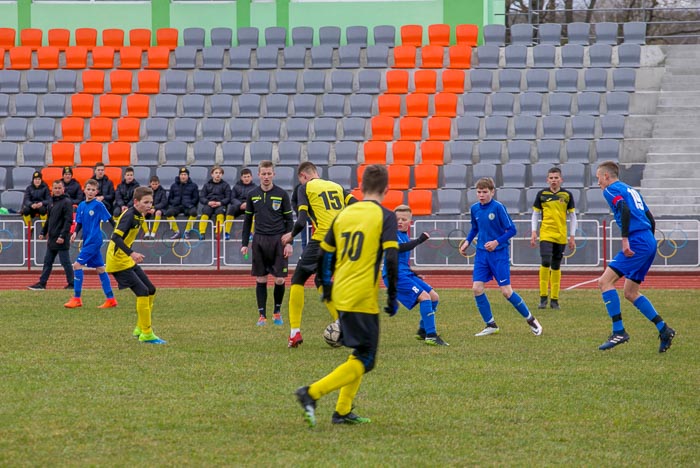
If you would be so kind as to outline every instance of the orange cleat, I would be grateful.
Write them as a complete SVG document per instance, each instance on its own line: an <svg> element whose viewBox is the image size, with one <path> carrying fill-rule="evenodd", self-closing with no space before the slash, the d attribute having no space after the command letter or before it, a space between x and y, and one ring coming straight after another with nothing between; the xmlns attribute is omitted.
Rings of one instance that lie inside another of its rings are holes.
<svg viewBox="0 0 700 468"><path fill-rule="evenodd" d="M118 304L115 298L109 298L105 300L105 302L101 305L97 308L104 309L116 307L117 307Z"/></svg>
<svg viewBox="0 0 700 468"><path fill-rule="evenodd" d="M68 302L64 304L65 309L66 308L77 308L82 307L82 299L80 298L72 297Z"/></svg>

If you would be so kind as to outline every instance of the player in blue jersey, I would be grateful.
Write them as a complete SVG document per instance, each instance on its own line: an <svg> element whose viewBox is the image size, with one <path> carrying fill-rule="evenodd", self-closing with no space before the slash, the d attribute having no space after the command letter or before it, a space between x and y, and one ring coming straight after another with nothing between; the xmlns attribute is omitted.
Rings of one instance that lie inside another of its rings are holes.
<svg viewBox="0 0 700 468"><path fill-rule="evenodd" d="M484 336L494 334L500 331L493 316L490 304L484 290L485 283L495 278L504 296L526 320L533 334L537 336L541 335L543 330L539 322L530 312L525 302L511 287L510 274L509 240L516 234L516 229L504 206L499 202L493 199L495 192L495 185L492 178L480 178L476 184L476 191L479 202L472 205L470 210L471 220L471 229L465 241L459 248L463 255L473 240L477 237L476 252L473 273L473 291L478 309L486 325L484 329L474 336Z"/></svg>
<svg viewBox="0 0 700 468"><path fill-rule="evenodd" d="M105 263L101 251L103 240L101 228L101 222L109 222L114 228L115 222L103 203L96 199L99 186L97 181L89 178L84 187L85 200L78 205L75 221L76 229L71 238L71 242L75 241L77 234L82 231L83 245L73 266L74 274L74 296L63 306L67 308L75 308L82 307L82 285L84 278L84 267L95 268L98 274L106 300L99 308L109 308L116 307L117 303L113 293L109 277L105 270Z"/></svg>
<svg viewBox="0 0 700 468"><path fill-rule="evenodd" d="M611 160L599 164L596 174L599 186L603 189L603 195L612 210L616 222L621 229L622 249L609 263L598 282L607 311L612 321L612 334L598 349L607 350L630 340L622 323L620 300L614 285L620 277L625 277L624 290L624 297L629 301L648 319L654 323L659 333L660 344L659 352L663 353L670 348L676 332L658 315L651 302L639 292L640 286L653 262L657 251L657 243L654 236L655 228L655 220L639 192L619 180L619 165Z"/></svg>
<svg viewBox="0 0 700 468"><path fill-rule="evenodd" d="M406 205L399 205L393 210L396 215L398 229L397 236L399 244L399 257L397 289L397 300L411 311L418 303L421 317L416 335L417 339L423 340L426 344L434 346L450 346L436 333L435 314L439 299L437 292L410 269L410 261L411 251L420 244L429 239L429 235L424 232L417 239L411 240L408 233L412 218L412 212L410 207ZM382 274L385 285L388 285L386 266L384 266Z"/></svg>

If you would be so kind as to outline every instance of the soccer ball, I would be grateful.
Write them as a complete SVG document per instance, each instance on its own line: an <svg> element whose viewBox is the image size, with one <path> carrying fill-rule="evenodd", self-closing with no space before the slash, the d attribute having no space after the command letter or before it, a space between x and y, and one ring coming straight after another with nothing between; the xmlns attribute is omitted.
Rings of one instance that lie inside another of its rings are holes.
<svg viewBox="0 0 700 468"><path fill-rule="evenodd" d="M323 333L323 337L327 344L332 347L342 347L341 336L341 332L340 325L338 321L334 321L327 326Z"/></svg>

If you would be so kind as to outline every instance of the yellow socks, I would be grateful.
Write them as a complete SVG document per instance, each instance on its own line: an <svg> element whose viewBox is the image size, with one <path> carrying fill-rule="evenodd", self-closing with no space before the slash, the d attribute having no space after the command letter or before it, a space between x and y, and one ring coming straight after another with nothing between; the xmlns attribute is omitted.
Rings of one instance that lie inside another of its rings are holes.
<svg viewBox="0 0 700 468"><path fill-rule="evenodd" d="M136 299L137 321L137 326L143 334L149 334L152 332L151 325L151 299L147 296L137 296Z"/></svg>
<svg viewBox="0 0 700 468"><path fill-rule="evenodd" d="M551 270L550 280L551 284L551 299L558 300L560 290L561 282L561 270Z"/></svg>
<svg viewBox="0 0 700 468"><path fill-rule="evenodd" d="M540 297L548 296L548 289L550 278L550 267L540 266L539 271L539 283Z"/></svg>
<svg viewBox="0 0 700 468"><path fill-rule="evenodd" d="M300 328L304 303L304 286L302 285L292 284L290 289L289 298L289 316L290 328Z"/></svg>
<svg viewBox="0 0 700 468"><path fill-rule="evenodd" d="M334 305L333 301L326 301L325 304L331 316L333 321L339 320L338 319L338 313L336 308ZM321 295L323 291L321 286L318 289L319 294Z"/></svg>
<svg viewBox="0 0 700 468"><path fill-rule="evenodd" d="M341 389L338 401L336 407L336 411L340 414L346 414L350 412L352 406L352 402L359 388L363 376L365 372L364 366L355 356L350 355L347 361L339 366L326 376L313 384L309 388L309 395L313 398L317 400L323 396L337 389Z"/></svg>
<svg viewBox="0 0 700 468"><path fill-rule="evenodd" d="M225 232L228 234L230 234L233 223L234 217L235 216L227 215L225 217L226 224L225 225Z"/></svg>
<svg viewBox="0 0 700 468"><path fill-rule="evenodd" d="M209 220L209 216L203 214L200 219L199 228L199 232L202 234L206 233L207 227L207 221Z"/></svg>

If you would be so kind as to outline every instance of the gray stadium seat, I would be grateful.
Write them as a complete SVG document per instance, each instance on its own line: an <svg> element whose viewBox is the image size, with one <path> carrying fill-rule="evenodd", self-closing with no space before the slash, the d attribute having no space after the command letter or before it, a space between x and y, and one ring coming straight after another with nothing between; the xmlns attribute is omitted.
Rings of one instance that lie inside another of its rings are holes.
<svg viewBox="0 0 700 468"><path fill-rule="evenodd" d="M338 50L338 55L339 59L338 68L350 68L355 69L360 68L360 54L361 50L359 45L343 45Z"/></svg>
<svg viewBox="0 0 700 468"><path fill-rule="evenodd" d="M567 141L566 144L567 162L572 163L581 163L588 164L590 161L590 140L576 140L572 139Z"/></svg>
<svg viewBox="0 0 700 468"><path fill-rule="evenodd" d="M266 107L266 111L265 115L268 117L285 118L289 115L288 111L289 97L285 94L271 94L266 97L265 101Z"/></svg>
<svg viewBox="0 0 700 468"><path fill-rule="evenodd" d="M566 44L560 48L561 56L561 64L562 68L583 68L584 62L584 47L580 45L576 44Z"/></svg>
<svg viewBox="0 0 700 468"><path fill-rule="evenodd" d="M515 99L513 94L506 92L499 92L491 94L491 115L498 115L510 117L513 116L514 110L514 105Z"/></svg>
<svg viewBox="0 0 700 468"><path fill-rule="evenodd" d="M0 70L0 93L15 94L20 93L20 83L21 75L19 71L13 70Z"/></svg>
<svg viewBox="0 0 700 468"><path fill-rule="evenodd" d="M349 188L354 186L353 177L354 167L343 165L336 165L328 167L328 174L327 179L337 183L345 188Z"/></svg>
<svg viewBox="0 0 700 468"><path fill-rule="evenodd" d="M495 45L496 47L505 45L506 28L504 25L496 24L486 24L482 29L483 34L484 44Z"/></svg>
<svg viewBox="0 0 700 468"><path fill-rule="evenodd" d="M500 141L483 141L477 145L477 153L479 156L479 163L501 164L502 145Z"/></svg>
<svg viewBox="0 0 700 468"><path fill-rule="evenodd" d="M202 166L192 166L188 169L190 169L190 179L201 189L205 183L210 179L210 168Z"/></svg>
<svg viewBox="0 0 700 468"><path fill-rule="evenodd" d="M606 139L619 139L624 138L625 116L616 114L608 114L600 117L601 134L601 138Z"/></svg>
<svg viewBox="0 0 700 468"><path fill-rule="evenodd" d="M576 22L567 24L567 31L568 43L571 44L589 45L590 41L590 24L582 22Z"/></svg>
<svg viewBox="0 0 700 468"><path fill-rule="evenodd" d="M4 190L0 196L0 205L16 212L21 212L22 208L23 201L24 195L23 191L15 190Z"/></svg>
<svg viewBox="0 0 700 468"><path fill-rule="evenodd" d="M33 120L32 125L32 141L47 142L51 142L55 141L56 124L56 120L52 118L42 117Z"/></svg>
<svg viewBox="0 0 700 468"><path fill-rule="evenodd" d="M152 141L141 141L136 144L136 160L139 165L155 166L159 164L159 143Z"/></svg>
<svg viewBox="0 0 700 468"><path fill-rule="evenodd" d="M368 43L368 28L365 26L348 26L345 31L346 37L346 43L349 45L356 45L360 47L367 47Z"/></svg>
<svg viewBox="0 0 700 468"><path fill-rule="evenodd" d="M560 163L561 157L561 142L557 140L541 140L537 142L536 148L537 158L537 163L541 163L556 164Z"/></svg>
<svg viewBox="0 0 700 468"><path fill-rule="evenodd" d="M543 131L542 138L545 139L565 139L566 121L566 117L558 115L550 115L542 118L542 127Z"/></svg>
<svg viewBox="0 0 700 468"><path fill-rule="evenodd" d="M290 191L298 184L296 173L296 168L289 166L277 166L275 169L275 176L274 183L278 186L285 190Z"/></svg>
<svg viewBox="0 0 700 468"><path fill-rule="evenodd" d="M612 71L613 88L611 89L614 91L629 91L627 92L635 91L636 74L636 70L628 68L617 68Z"/></svg>
<svg viewBox="0 0 700 468"><path fill-rule="evenodd" d="M468 182L467 177L467 165L452 163L444 165L442 169L443 175L441 187L443 189L464 189L467 185Z"/></svg>
<svg viewBox="0 0 700 468"><path fill-rule="evenodd" d="M278 66L278 60L279 50L277 46L273 45L267 45L265 46L259 47L256 51L257 62L256 69L276 69Z"/></svg>
<svg viewBox="0 0 700 468"><path fill-rule="evenodd" d="M350 115L357 117L363 117L368 118L372 116L372 107L373 97L368 94L354 94L349 97L349 101Z"/></svg>
<svg viewBox="0 0 700 468"><path fill-rule="evenodd" d="M19 117L35 117L38 113L38 100L37 95L33 94L17 94L14 99L15 101L15 111L14 116Z"/></svg>
<svg viewBox="0 0 700 468"><path fill-rule="evenodd" d="M169 141L164 144L165 163L164 164L172 166L182 166L187 164L187 143L184 141Z"/></svg>
<svg viewBox="0 0 700 468"><path fill-rule="evenodd" d="M268 46L274 46L278 48L282 48L286 46L286 40L287 32L286 28L280 27L268 27L264 29L265 43Z"/></svg>
<svg viewBox="0 0 700 468"><path fill-rule="evenodd" d="M282 68L289 69L303 69L305 66L306 52L306 48L301 45L292 45L284 48L283 53L283 63Z"/></svg>
<svg viewBox="0 0 700 468"><path fill-rule="evenodd" d="M353 166L357 164L358 158L358 143L354 141L340 141L335 144L335 164L340 165L349 165Z"/></svg>
<svg viewBox="0 0 700 468"><path fill-rule="evenodd" d="M239 27L236 32L237 40L237 44L240 46L247 46L253 48L257 48L259 44L259 31L257 27Z"/></svg>
<svg viewBox="0 0 700 468"><path fill-rule="evenodd" d="M486 106L487 94L476 92L468 92L463 95L463 107L464 115L476 116L477 117L482 117L486 115Z"/></svg>
<svg viewBox="0 0 700 468"><path fill-rule="evenodd" d="M8 178L7 173L7 168L3 167L0 167L0 191L5 191L7 187Z"/></svg>
<svg viewBox="0 0 700 468"><path fill-rule="evenodd" d="M198 27L189 27L182 30L183 36L183 42L185 46L193 46L200 49L204 47L205 39L205 29Z"/></svg>
<svg viewBox="0 0 700 468"><path fill-rule="evenodd" d="M494 69L499 68L499 46L495 45L484 45L476 47L476 55L478 59L478 68L485 68Z"/></svg>
<svg viewBox="0 0 700 468"><path fill-rule="evenodd" d="M214 46L221 46L227 49L232 46L232 39L233 33L231 28L225 27L217 27L211 29L210 34L211 44Z"/></svg>
<svg viewBox="0 0 700 468"><path fill-rule="evenodd" d="M614 91L606 94L606 105L607 113L626 115L629 114L630 95L626 92L618 92Z"/></svg>
<svg viewBox="0 0 700 468"><path fill-rule="evenodd" d="M380 91L381 76L381 72L374 70L360 70L358 74L358 93L374 94L378 94Z"/></svg>
<svg viewBox="0 0 700 468"><path fill-rule="evenodd" d="M532 24L526 23L522 23L518 24L515 24L510 27L511 44L515 44L520 45L529 46L533 45L533 37L534 29Z"/></svg>
<svg viewBox="0 0 700 468"><path fill-rule="evenodd" d="M257 94L241 94L238 99L238 107L239 111L238 116L241 117L247 117L256 118L261 115L260 107L261 109L261 96Z"/></svg>
<svg viewBox="0 0 700 468"><path fill-rule="evenodd" d="M610 213L610 210L606 200L604 199L601 188L588 188L585 193L585 198L586 214L597 215L606 215Z"/></svg>
<svg viewBox="0 0 700 468"><path fill-rule="evenodd" d="M602 22L593 24L594 36L594 42L597 44L616 45L618 42L618 24L614 22Z"/></svg>
<svg viewBox="0 0 700 468"><path fill-rule="evenodd" d="M222 46L212 46L206 47L202 50L202 62L201 69L217 69L219 70L224 68L225 61L224 63L225 48Z"/></svg>
<svg viewBox="0 0 700 468"><path fill-rule="evenodd" d="M561 35L562 29L561 24L557 23L544 23L539 25L538 26L538 35L540 44L547 44L557 46L561 45Z"/></svg>
<svg viewBox="0 0 700 468"><path fill-rule="evenodd" d="M0 117L8 117L10 112L9 109L10 96L6 94L0 94Z"/></svg>
<svg viewBox="0 0 700 468"><path fill-rule="evenodd" d="M148 181L149 181L151 176L152 168L148 166L134 166L134 172L135 180L140 181L144 181L144 185ZM175 180L169 180L164 183L168 186Z"/></svg>
<svg viewBox="0 0 700 468"><path fill-rule="evenodd" d="M608 68L612 66L612 46L608 44L594 44L589 47L589 66L591 67Z"/></svg>
<svg viewBox="0 0 700 468"><path fill-rule="evenodd" d="M286 123L287 135L287 139L294 141L309 141L309 120L304 118L289 118Z"/></svg>
<svg viewBox="0 0 700 468"><path fill-rule="evenodd" d="M41 167L35 167L22 166L16 167L11 169L12 176L11 185L7 189L23 190L31 183L32 179L33 172Z"/></svg>
<svg viewBox="0 0 700 468"><path fill-rule="evenodd" d="M523 115L539 116L542 115L542 105L543 101L541 93L530 92L526 92L521 94L519 100L520 110L520 114Z"/></svg>
<svg viewBox="0 0 700 468"><path fill-rule="evenodd" d="M252 49L248 46L240 46L232 47L229 50L229 64L227 68L232 69L248 69L252 68L251 59L251 55Z"/></svg>
<svg viewBox="0 0 700 468"><path fill-rule="evenodd" d="M508 162L514 162L526 164L530 164L531 162L532 143L530 141L520 140L510 140L507 145Z"/></svg>
<svg viewBox="0 0 700 468"><path fill-rule="evenodd" d="M589 68L584 71L584 91L605 92L607 89L607 69L599 68Z"/></svg>
<svg viewBox="0 0 700 468"><path fill-rule="evenodd" d="M216 149L217 145L212 141L197 141L193 143L194 164L200 165L213 166L216 162Z"/></svg>
<svg viewBox="0 0 700 468"><path fill-rule="evenodd" d="M269 141L257 141L251 143L249 147L250 155L250 164L255 165L259 164L262 160L272 160L273 148L273 144Z"/></svg>
<svg viewBox="0 0 700 468"><path fill-rule="evenodd" d="M378 25L373 28L373 36L375 45L384 45L390 47L395 47L396 31L394 25Z"/></svg>
<svg viewBox="0 0 700 468"><path fill-rule="evenodd" d="M38 167L43 167L46 163L46 144L41 142L27 142L22 145L23 160L23 164ZM15 144L9 142L5 144Z"/></svg>
<svg viewBox="0 0 700 468"><path fill-rule="evenodd" d="M296 46L301 46L307 48L313 47L313 38L314 32L313 28L304 26L300 26L292 28L292 44Z"/></svg>
<svg viewBox="0 0 700 468"><path fill-rule="evenodd" d="M243 165L245 161L245 144L238 142L227 141L222 144L223 163L231 165Z"/></svg>
<svg viewBox="0 0 700 468"><path fill-rule="evenodd" d="M10 141L21 142L27 140L28 121L27 119L16 117L10 117L4 120L4 141Z"/></svg>
<svg viewBox="0 0 700 468"><path fill-rule="evenodd" d="M154 97L154 116L158 117L169 118L175 118L177 115L177 96L172 94L156 94Z"/></svg>
<svg viewBox="0 0 700 468"><path fill-rule="evenodd" d="M307 146L307 160L317 165L324 165L324 166L329 164L330 156L331 144L327 141L311 141Z"/></svg>
<svg viewBox="0 0 700 468"><path fill-rule="evenodd" d="M226 94L234 95L238 95L242 93L243 79L243 74L238 71L230 71L226 70L219 73L221 88L221 93Z"/></svg>
<svg viewBox="0 0 700 468"><path fill-rule="evenodd" d="M365 130L365 126L366 120L362 118L352 117L342 119L342 123L343 139L347 141L362 141L366 140Z"/></svg>
<svg viewBox="0 0 700 468"><path fill-rule="evenodd" d="M44 94L49 92L49 74L47 70L39 70L31 69L26 71L27 92L29 93Z"/></svg>
<svg viewBox="0 0 700 468"><path fill-rule="evenodd" d="M449 148L451 159L451 163L456 164L467 165L471 165L473 161L472 152L473 154L473 143L470 141L449 141Z"/></svg>
<svg viewBox="0 0 700 468"><path fill-rule="evenodd" d="M641 46L638 44L633 44L625 43L617 47L618 57L618 67L626 67L635 68L640 67L641 63Z"/></svg>
<svg viewBox="0 0 700 468"><path fill-rule="evenodd" d="M501 169L502 183L501 187L513 187L522 188L527 186L527 167L525 164L516 162L509 162L504 164Z"/></svg>
<svg viewBox="0 0 700 468"><path fill-rule="evenodd" d="M562 68L555 71L555 92L567 92L572 93L578 91L578 72L576 69L568 68Z"/></svg>
<svg viewBox="0 0 700 468"><path fill-rule="evenodd" d="M301 161L301 154L302 146L300 142L294 141L282 141L278 143L279 165L288 165L297 166Z"/></svg>
<svg viewBox="0 0 700 468"><path fill-rule="evenodd" d="M303 89L303 93L317 94L321 94L325 92L325 81L326 77L323 70L305 70L302 75Z"/></svg>
<svg viewBox="0 0 700 468"><path fill-rule="evenodd" d="M499 91L503 92L514 93L519 93L521 89L521 84L522 74L520 70L516 69L502 69L498 71Z"/></svg>
<svg viewBox="0 0 700 468"><path fill-rule="evenodd" d="M319 41L320 45L327 45L336 48L340 46L341 31L340 27L334 26L323 26L319 28Z"/></svg>
<svg viewBox="0 0 700 468"><path fill-rule="evenodd" d="M514 118L514 139L533 140L537 138L537 118L529 115L519 115Z"/></svg>
<svg viewBox="0 0 700 468"><path fill-rule="evenodd" d="M275 75L276 87L276 93L283 94L297 94L297 86L298 74L296 71L288 70L278 70Z"/></svg>
<svg viewBox="0 0 700 468"><path fill-rule="evenodd" d="M585 164L573 162L569 162L561 164L562 177L564 180L567 188L583 188L585 185L586 169Z"/></svg>
<svg viewBox="0 0 700 468"><path fill-rule="evenodd" d="M296 117L313 118L316 116L316 96L311 94L298 94L293 96L293 110L292 115Z"/></svg>
<svg viewBox="0 0 700 468"><path fill-rule="evenodd" d="M266 141L277 142L281 139L281 120L276 118L263 118L258 120L258 139L262 141Z"/></svg>
<svg viewBox="0 0 700 468"><path fill-rule="evenodd" d="M321 115L327 117L331 117L340 118L344 116L345 97L340 94L326 94L322 96L322 106Z"/></svg>
<svg viewBox="0 0 700 468"><path fill-rule="evenodd" d="M568 93L557 92L553 93L550 93L548 97L549 101L549 115L560 115L567 116L571 115L572 103L572 94Z"/></svg>
<svg viewBox="0 0 700 468"><path fill-rule="evenodd" d="M190 94L182 97L182 117L199 118L203 118L205 113L205 96L198 94Z"/></svg>
<svg viewBox="0 0 700 468"><path fill-rule="evenodd" d="M548 44L540 44L533 47L533 66L536 68L545 68L550 69L555 67L555 63L556 49L554 45Z"/></svg>
<svg viewBox="0 0 700 468"><path fill-rule="evenodd" d="M527 47L523 45L507 45L504 50L505 62L505 66L509 68L526 68L527 64Z"/></svg>
<svg viewBox="0 0 700 468"><path fill-rule="evenodd" d="M238 118L234 119L231 119L229 124L230 128L231 136L231 140L236 141L244 142L248 142L253 140L253 120L246 118Z"/></svg>
<svg viewBox="0 0 700 468"><path fill-rule="evenodd" d="M640 44L642 45L646 43L646 28L647 26L645 22L627 22L623 24L623 42L626 43Z"/></svg>
<svg viewBox="0 0 700 468"><path fill-rule="evenodd" d="M174 50L174 54L175 64L170 68L177 69L192 69L196 68L196 60L197 48L193 46L179 46Z"/></svg>
<svg viewBox="0 0 700 468"><path fill-rule="evenodd" d="M333 47L330 45L320 45L312 47L310 52L311 58L311 63L309 68L324 69L328 69L332 68L333 58Z"/></svg>
<svg viewBox="0 0 700 468"><path fill-rule="evenodd" d="M262 94L268 94L270 91L270 72L262 70L252 70L247 73L248 81L248 85L249 93Z"/></svg>
<svg viewBox="0 0 700 468"><path fill-rule="evenodd" d="M217 142L222 142L225 138L225 130L226 122L224 119L214 118L206 118L200 120L201 129L202 135L202 139L205 140Z"/></svg>
<svg viewBox="0 0 700 468"><path fill-rule="evenodd" d="M497 174L497 167L495 164L485 163L479 163L472 166L472 185L474 185L479 178L489 177L493 179L498 187L500 181L498 181Z"/></svg>
<svg viewBox="0 0 700 468"><path fill-rule="evenodd" d="M18 161L18 149L19 147L17 143L0 141L0 166L13 166L17 165ZM30 163L25 162L25 164L33 164L43 166L45 162L42 160L41 164L37 164L36 162Z"/></svg>
<svg viewBox="0 0 700 468"><path fill-rule="evenodd" d="M157 167L155 171L161 182L165 187L169 187L169 184L173 182L178 179L179 175L179 168L174 165L166 166Z"/></svg>
<svg viewBox="0 0 700 468"><path fill-rule="evenodd" d="M618 140L610 139L601 139L596 141L595 148L595 154L596 152L595 160L600 161L611 160L618 161L620 154L620 143Z"/></svg>
<svg viewBox="0 0 700 468"><path fill-rule="evenodd" d="M164 90L163 92L171 94L185 94L188 92L188 88L187 84L188 76L187 72L180 70L165 70L165 74L164 78L165 84Z"/></svg>
<svg viewBox="0 0 700 468"><path fill-rule="evenodd" d="M330 79L331 83L331 93L347 94L351 94L353 91L353 72L346 70L332 70Z"/></svg>
<svg viewBox="0 0 700 468"><path fill-rule="evenodd" d="M174 139L176 140L188 142L194 142L196 139L197 130L197 126L198 120L191 118L181 118L175 119L174 126Z"/></svg>
<svg viewBox="0 0 700 468"><path fill-rule="evenodd" d="M584 92L577 95L577 113L580 114L591 115L595 116L600 114L600 94L592 92Z"/></svg>
<svg viewBox="0 0 700 468"><path fill-rule="evenodd" d="M530 166L531 174L531 181L533 186L537 186L544 185L546 182L547 176L549 169L559 164L557 160L556 164L552 162L538 162Z"/></svg>
<svg viewBox="0 0 700 468"><path fill-rule="evenodd" d="M63 118L66 114L65 108L66 100L66 96L62 94L52 93L54 94L46 94L42 96L42 105L43 109L42 114L45 117Z"/></svg>
<svg viewBox="0 0 700 468"><path fill-rule="evenodd" d="M464 115L466 116L461 116L456 119L457 136L456 140L478 140L480 131L480 119L477 117Z"/></svg>
<svg viewBox="0 0 700 468"><path fill-rule="evenodd" d="M469 71L469 76L471 84L471 92L483 92L488 93L492 92L493 88L493 73L491 70L477 69L473 69Z"/></svg>
<svg viewBox="0 0 700 468"><path fill-rule="evenodd" d="M366 49L366 67L371 68L387 68L388 66L389 47L386 45L379 44L370 46Z"/></svg>
<svg viewBox="0 0 700 468"><path fill-rule="evenodd" d="M233 96L226 94L215 94L210 97L211 116L218 118L229 118L232 116L233 100Z"/></svg>
<svg viewBox="0 0 700 468"><path fill-rule="evenodd" d="M75 94L76 90L77 75L75 70L68 70L60 69L55 71L53 76L54 80L55 93L71 94ZM0 93L3 92L1 86L0 88ZM0 82L2 82L1 78Z"/></svg>
<svg viewBox="0 0 700 468"><path fill-rule="evenodd" d="M437 191L437 202L438 206L436 214L439 215L459 215L467 211L468 211L466 200L463 194L463 190L457 189L443 189Z"/></svg>
<svg viewBox="0 0 700 468"><path fill-rule="evenodd" d="M525 74L526 90L532 92L549 92L549 70L543 69L528 69Z"/></svg>

